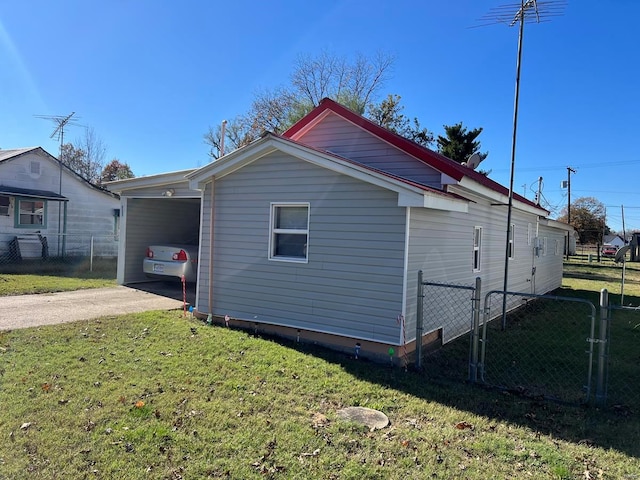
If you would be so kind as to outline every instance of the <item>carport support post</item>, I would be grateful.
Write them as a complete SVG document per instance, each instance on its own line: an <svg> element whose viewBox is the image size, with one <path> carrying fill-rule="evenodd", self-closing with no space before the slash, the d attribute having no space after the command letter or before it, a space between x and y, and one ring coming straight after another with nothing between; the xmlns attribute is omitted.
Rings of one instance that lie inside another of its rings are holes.
<svg viewBox="0 0 640 480"><path fill-rule="evenodd" d="M473 320L471 342L469 372L469 381L473 383L477 382L478 376L479 333L480 321L480 308L481 302L480 298L481 292L481 278L476 276L475 288L473 292L472 307Z"/></svg>
<svg viewBox="0 0 640 480"><path fill-rule="evenodd" d="M602 289L600 293L600 318L599 333L597 341L598 345L598 361L596 387L596 405L600 406L604 406L606 401L606 387L605 382L608 327L609 304L608 293L607 289Z"/></svg>
<svg viewBox="0 0 640 480"><path fill-rule="evenodd" d="M422 367L422 342L423 320L423 301L424 297L423 288L423 273L421 269L418 273L417 307L416 330L416 367L419 371Z"/></svg>

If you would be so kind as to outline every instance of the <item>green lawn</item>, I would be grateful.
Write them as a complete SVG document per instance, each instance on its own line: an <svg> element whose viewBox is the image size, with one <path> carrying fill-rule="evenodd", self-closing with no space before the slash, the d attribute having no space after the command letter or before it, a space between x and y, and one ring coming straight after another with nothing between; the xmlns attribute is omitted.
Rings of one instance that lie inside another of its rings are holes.
<svg viewBox="0 0 640 480"><path fill-rule="evenodd" d="M186 318L179 311L138 314L0 333L0 479L96 478L100 479L261 478L338 479L484 479L488 478L585 479L639 479L640 470L640 423L635 412L585 408L531 400L514 395L436 379L429 375L367 362L304 344L282 342ZM388 414L390 427L376 431L338 419L337 409L356 405L374 408ZM567 277L563 289L576 294L594 286L581 283L595 281ZM600 270L599 275L615 277L616 270Z"/></svg>

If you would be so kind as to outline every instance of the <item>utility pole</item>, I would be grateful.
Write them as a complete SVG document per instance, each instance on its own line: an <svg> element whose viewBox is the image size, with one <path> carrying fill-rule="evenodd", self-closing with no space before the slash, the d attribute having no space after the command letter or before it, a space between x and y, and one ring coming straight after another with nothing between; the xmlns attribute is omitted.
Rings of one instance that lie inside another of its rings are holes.
<svg viewBox="0 0 640 480"><path fill-rule="evenodd" d="M626 238L625 224L624 211L624 207L622 204L621 206L622 221L623 237L623 241L626 246L627 241Z"/></svg>
<svg viewBox="0 0 640 480"><path fill-rule="evenodd" d="M567 222L570 226L571 222L571 182L570 184L571 173L576 173L576 171L570 167L567 167L567 176L568 174L567 185L568 192L567 199L568 202L567 207ZM567 261L569 260L570 248L570 231L567 234L567 240L566 257Z"/></svg>

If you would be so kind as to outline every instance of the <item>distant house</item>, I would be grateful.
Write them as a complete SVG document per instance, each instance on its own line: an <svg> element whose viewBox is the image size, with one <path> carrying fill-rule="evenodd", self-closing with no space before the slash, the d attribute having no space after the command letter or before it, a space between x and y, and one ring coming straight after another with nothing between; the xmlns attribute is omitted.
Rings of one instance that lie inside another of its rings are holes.
<svg viewBox="0 0 640 480"><path fill-rule="evenodd" d="M32 257L86 255L90 253L92 236L95 248L113 256L117 255L117 233L119 226L119 196L88 182L40 147L22 148L23 149L0 150L0 258L5 262Z"/></svg>
<svg viewBox="0 0 640 480"><path fill-rule="evenodd" d="M430 281L471 284L481 276L484 292L503 287L507 219L508 189L477 172L380 127L328 98L281 136L269 134L199 169L114 182L110 188L121 194L123 218L117 282L127 284L146 280L141 267L146 245L173 239L177 232L199 230L200 247L195 312L199 317L230 318L236 324L351 350L357 341L364 355L386 356L389 349L404 346L409 352L416 347L417 287L418 270ZM561 286L564 244L571 227L548 218L549 211L514 193L509 248L509 291L543 294ZM424 327L425 339L450 338L458 332L446 332L446 316L456 315L452 308Z"/></svg>
<svg viewBox="0 0 640 480"><path fill-rule="evenodd" d="M604 235L603 244L606 245L611 245L617 247L615 248L619 248L625 245L625 243L624 239L620 236L616 234L612 234L610 235Z"/></svg>

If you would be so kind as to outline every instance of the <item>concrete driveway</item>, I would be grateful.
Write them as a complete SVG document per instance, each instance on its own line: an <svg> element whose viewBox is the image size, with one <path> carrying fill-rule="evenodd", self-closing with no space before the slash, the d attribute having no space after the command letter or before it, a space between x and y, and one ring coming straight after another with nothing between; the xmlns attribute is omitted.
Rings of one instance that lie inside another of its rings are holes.
<svg viewBox="0 0 640 480"><path fill-rule="evenodd" d="M171 310L183 308L183 302L179 300L137 289L123 286L105 288L80 290L69 292L60 292L48 294L9 296L0 297L0 331L91 319L103 316L125 314L153 310Z"/></svg>

